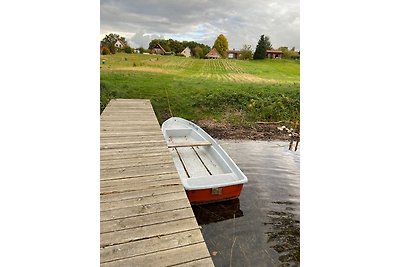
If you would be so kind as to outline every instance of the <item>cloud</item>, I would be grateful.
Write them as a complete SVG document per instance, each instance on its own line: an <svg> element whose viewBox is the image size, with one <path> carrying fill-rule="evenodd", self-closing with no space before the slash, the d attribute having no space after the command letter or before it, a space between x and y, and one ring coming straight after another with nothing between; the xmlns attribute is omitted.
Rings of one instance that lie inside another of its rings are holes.
<svg viewBox="0 0 400 267"><path fill-rule="evenodd" d="M125 0L101 0L100 6L101 32L101 40L107 33L116 33L125 37L132 46L142 46L146 48L153 38L170 38L180 40L192 40L212 46L217 36L222 33L227 37L230 47L239 49L245 44L249 44L255 47L261 34L268 35L274 47L284 46L300 48L300 25L299 21L300 5L299 0L284 0L280 1L274 0L222 0L218 1L202 0L194 1L172 0L168 1L144 0L129 1Z"/></svg>
<svg viewBox="0 0 400 267"><path fill-rule="evenodd" d="M140 31L136 33L135 34L132 38L127 39L129 45L133 47L140 47L147 48L151 40L156 39L162 39L166 38L162 35L154 34L149 34L143 31Z"/></svg>

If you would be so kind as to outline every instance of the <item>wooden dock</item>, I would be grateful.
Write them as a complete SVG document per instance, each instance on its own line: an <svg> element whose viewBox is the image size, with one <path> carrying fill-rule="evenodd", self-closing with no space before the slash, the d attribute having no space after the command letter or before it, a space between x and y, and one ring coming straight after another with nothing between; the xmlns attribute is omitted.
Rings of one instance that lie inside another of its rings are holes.
<svg viewBox="0 0 400 267"><path fill-rule="evenodd" d="M100 258L101 266L214 266L200 230L180 180L151 104L149 100L139 100L117 99L111 101L101 115L100 152L101 157L100 198Z"/></svg>

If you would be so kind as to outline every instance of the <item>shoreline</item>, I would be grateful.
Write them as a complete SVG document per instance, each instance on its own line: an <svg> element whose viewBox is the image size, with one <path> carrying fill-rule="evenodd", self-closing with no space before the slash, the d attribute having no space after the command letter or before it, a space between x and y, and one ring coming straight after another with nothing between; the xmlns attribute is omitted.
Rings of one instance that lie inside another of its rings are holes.
<svg viewBox="0 0 400 267"><path fill-rule="evenodd" d="M300 140L299 134L295 132L291 134L291 133L288 129L292 128L286 123L258 123L254 126L239 126L228 123L220 122L216 122L212 120L202 120L195 122L198 125L214 138L221 139L244 139L255 140L270 141L274 140L285 141L295 141Z"/></svg>

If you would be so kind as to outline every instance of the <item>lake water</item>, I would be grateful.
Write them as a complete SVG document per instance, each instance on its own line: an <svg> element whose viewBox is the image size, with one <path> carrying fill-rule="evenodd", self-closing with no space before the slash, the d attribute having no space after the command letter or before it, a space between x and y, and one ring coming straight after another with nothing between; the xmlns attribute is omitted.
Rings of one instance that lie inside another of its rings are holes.
<svg viewBox="0 0 400 267"><path fill-rule="evenodd" d="M192 207L197 219L202 228L202 233L216 267L223 266L300 266L300 149L293 151L288 150L289 142L269 141L217 140L248 178L249 182L245 184L239 199L231 201Z"/></svg>

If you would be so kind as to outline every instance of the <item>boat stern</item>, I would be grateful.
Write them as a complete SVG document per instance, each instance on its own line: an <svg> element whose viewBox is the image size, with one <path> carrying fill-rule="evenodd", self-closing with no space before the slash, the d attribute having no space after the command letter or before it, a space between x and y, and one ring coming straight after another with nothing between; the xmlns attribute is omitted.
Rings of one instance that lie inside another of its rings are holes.
<svg viewBox="0 0 400 267"><path fill-rule="evenodd" d="M238 184L236 185L227 186L223 187L213 188L194 190L186 190L187 196L191 204L204 204L208 203L224 201L238 198L240 195L244 184Z"/></svg>

